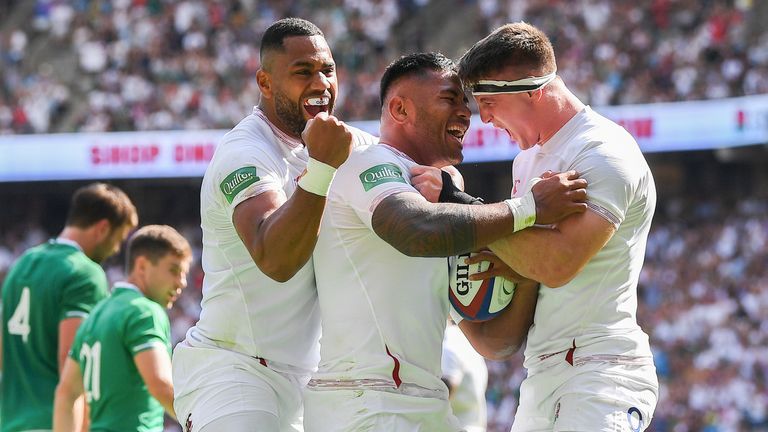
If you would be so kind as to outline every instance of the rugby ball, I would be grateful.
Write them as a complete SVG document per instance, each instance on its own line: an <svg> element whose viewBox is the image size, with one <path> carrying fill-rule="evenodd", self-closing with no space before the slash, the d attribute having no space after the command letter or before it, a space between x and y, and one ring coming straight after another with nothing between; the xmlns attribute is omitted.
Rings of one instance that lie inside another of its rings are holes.
<svg viewBox="0 0 768 432"><path fill-rule="evenodd" d="M486 321L499 314L510 302L514 294L515 284L507 279L499 277L476 281L469 280L469 276L481 272L487 271L493 264L485 260L476 264L465 264L463 260L475 254L469 253L449 258L449 298L454 309L465 319L471 321Z"/></svg>

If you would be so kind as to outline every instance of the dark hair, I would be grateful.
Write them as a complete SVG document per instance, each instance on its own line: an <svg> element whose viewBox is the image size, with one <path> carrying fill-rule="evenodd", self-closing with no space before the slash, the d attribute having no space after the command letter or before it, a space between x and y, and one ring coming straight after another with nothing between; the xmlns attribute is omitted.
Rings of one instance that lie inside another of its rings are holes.
<svg viewBox="0 0 768 432"><path fill-rule="evenodd" d="M504 25L498 28L486 37L473 45L462 57L459 61L458 70L461 78L465 85L473 84L489 75L508 67L518 68L524 76L508 78L517 79L532 74L538 76L556 71L556 64L554 50L549 39L541 30L527 23L519 22Z"/></svg>
<svg viewBox="0 0 768 432"><path fill-rule="evenodd" d="M142 256L147 257L154 265L167 254L173 254L180 257L186 257L191 256L191 248L188 241L172 227L165 225L148 225L136 231L129 241L127 246L126 263L127 272L130 273L133 269L137 257Z"/></svg>
<svg viewBox="0 0 768 432"><path fill-rule="evenodd" d="M285 38L296 36L324 36L321 30L314 24L304 19L291 17L282 19L275 22L266 30L261 40L260 53L260 62L264 67L265 61L265 54L274 51L282 51L284 47L283 44Z"/></svg>
<svg viewBox="0 0 768 432"><path fill-rule="evenodd" d="M391 63L386 69L381 79L380 86L380 102L382 107L389 90L397 80L409 76L425 76L427 71L448 72L456 72L456 66L452 60L437 52L430 52L428 53L416 53L403 56Z"/></svg>
<svg viewBox="0 0 768 432"><path fill-rule="evenodd" d="M135 226L138 222L138 217L136 209L128 196L120 189L115 186L103 183L94 183L77 189L72 198L65 225L81 228L86 228L103 219L107 219L113 230L128 224Z"/></svg>

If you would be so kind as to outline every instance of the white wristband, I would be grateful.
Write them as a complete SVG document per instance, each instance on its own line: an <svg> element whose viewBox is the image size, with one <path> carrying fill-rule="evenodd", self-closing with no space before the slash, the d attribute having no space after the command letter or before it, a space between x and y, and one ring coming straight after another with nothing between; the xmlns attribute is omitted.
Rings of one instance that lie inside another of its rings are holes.
<svg viewBox="0 0 768 432"><path fill-rule="evenodd" d="M327 196L332 181L337 170L331 166L309 157L305 173L298 179L298 185L306 191L323 197Z"/></svg>
<svg viewBox="0 0 768 432"><path fill-rule="evenodd" d="M514 232L516 232L531 226L536 222L536 205L532 191L529 191L520 198L513 198L505 200L505 202L509 207L513 214L514 218Z"/></svg>

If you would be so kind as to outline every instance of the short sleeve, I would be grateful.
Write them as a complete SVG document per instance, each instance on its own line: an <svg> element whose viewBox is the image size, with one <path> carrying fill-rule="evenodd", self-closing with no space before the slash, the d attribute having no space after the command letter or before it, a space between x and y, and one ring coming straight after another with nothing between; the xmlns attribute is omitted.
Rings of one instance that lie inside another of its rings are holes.
<svg viewBox="0 0 768 432"><path fill-rule="evenodd" d="M631 199L635 175L632 168L628 163L626 159L612 155L593 150L576 159L571 167L579 172L582 178L586 179L588 183L587 190L588 199L587 204L589 209L600 215L617 228L624 221Z"/></svg>
<svg viewBox="0 0 768 432"><path fill-rule="evenodd" d="M259 130L235 129L225 136L214 161L209 168L214 183L215 191L231 211L239 204L247 199L258 195L266 191L276 191L283 192L284 168L281 168L279 156L274 148L274 137L268 136Z"/></svg>
<svg viewBox="0 0 768 432"><path fill-rule="evenodd" d="M76 317L82 318L86 318L95 305L108 296L108 285L106 277L103 271L98 265L95 264L82 271L75 272L64 284L62 292L62 299L59 320Z"/></svg>
<svg viewBox="0 0 768 432"><path fill-rule="evenodd" d="M410 183L410 175L407 165L389 151L375 148L378 146L372 146L364 151L354 151L337 172L333 185L333 198L344 202L353 209L360 219L372 230L372 225L371 221L374 210L383 199L394 194L405 192L419 193Z"/></svg>
<svg viewBox="0 0 768 432"><path fill-rule="evenodd" d="M126 324L124 339L126 348L134 355L142 351L155 347L160 347L164 349L168 349L170 345L170 327L167 315L160 307L151 307L155 305L147 305L146 307L142 307L135 313L130 315Z"/></svg>

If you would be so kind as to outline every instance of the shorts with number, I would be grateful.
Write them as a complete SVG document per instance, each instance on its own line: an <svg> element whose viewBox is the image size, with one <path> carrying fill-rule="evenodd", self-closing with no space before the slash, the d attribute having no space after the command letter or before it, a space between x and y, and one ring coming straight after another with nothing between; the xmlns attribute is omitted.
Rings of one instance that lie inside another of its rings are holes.
<svg viewBox="0 0 768 432"><path fill-rule="evenodd" d="M658 398L658 382L654 365L630 365L603 363L585 363L573 366L563 361L524 379L520 389L520 403L511 432L557 432L561 431L590 432L642 432L650 424Z"/></svg>
<svg viewBox="0 0 768 432"><path fill-rule="evenodd" d="M304 426L306 432L355 432L359 431L372 432L455 432L463 431L458 421L451 411L448 401L442 399L412 396L385 391L365 389L367 390L306 390L304 394Z"/></svg>
<svg viewBox="0 0 768 432"><path fill-rule="evenodd" d="M236 352L216 348L193 346L183 342L176 346L172 359L174 390L174 407L179 421L186 432L190 429L194 431L221 417L243 412L260 411L271 413L279 419L280 427L279 432L287 432L302 431L302 407L301 392L310 376L275 371L262 363L259 359ZM259 430L258 425L254 425L255 430Z"/></svg>

